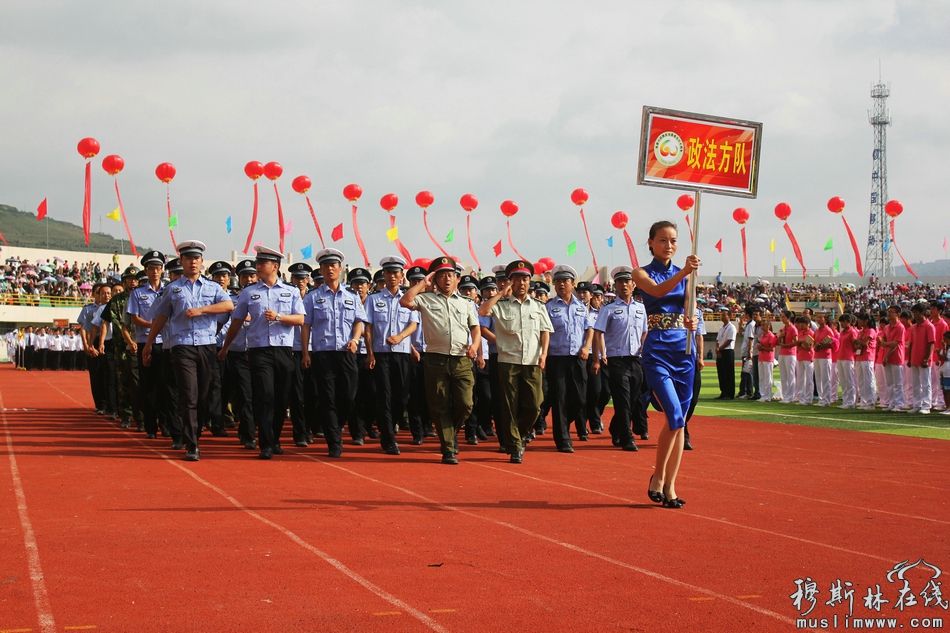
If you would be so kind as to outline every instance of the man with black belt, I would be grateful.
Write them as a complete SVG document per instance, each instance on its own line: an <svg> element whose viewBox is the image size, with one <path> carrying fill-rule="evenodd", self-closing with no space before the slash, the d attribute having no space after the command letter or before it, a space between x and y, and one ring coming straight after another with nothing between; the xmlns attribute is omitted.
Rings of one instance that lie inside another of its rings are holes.
<svg viewBox="0 0 950 633"><path fill-rule="evenodd" d="M364 336L367 348L366 365L374 372L377 400L377 426L379 430L381 447L388 455L399 455L400 451L395 438L395 422L402 419L409 397L408 379L411 343L408 339L418 326L419 318L418 314L398 303L404 294L401 286L407 261L397 256L389 256L380 261L386 287L374 295L368 297L364 304L367 320Z"/></svg>
<svg viewBox="0 0 950 633"><path fill-rule="evenodd" d="M506 266L506 275L510 282L504 292L494 296L479 307L479 315L494 317L496 341L499 354L499 378L502 395L501 411L508 435L508 448L511 463L522 463L525 439L538 419L542 398L542 373L545 369L550 334L554 329L543 304L527 296L533 267L529 262L517 260Z"/></svg>
<svg viewBox="0 0 950 633"><path fill-rule="evenodd" d="M102 317L112 297L112 287L108 284L103 284L99 291L102 302L98 309L92 313L91 322L94 328L91 335L92 343L97 349L99 362L97 369L104 399L108 419L113 420L118 417L118 409L116 383L116 366L115 351L113 345L113 331L111 319Z"/></svg>
<svg viewBox="0 0 950 633"><path fill-rule="evenodd" d="M496 434L499 444L499 452L507 453L507 436L501 415L501 394L498 377L498 353L494 328L494 319L490 317L484 317L479 315L480 331L482 338L487 341L488 353L487 365L488 371L488 385L490 397L490 405L491 417L495 422ZM497 276L487 276L482 279L480 285L482 304L498 293ZM490 428L485 431L490 435ZM500 272L504 275L504 269Z"/></svg>
<svg viewBox="0 0 950 633"><path fill-rule="evenodd" d="M734 348L737 335L736 327L732 322L732 316L730 310L725 310L721 313L722 325L717 335L716 364L720 394L716 399L726 399L731 400L735 398L735 352Z"/></svg>
<svg viewBox="0 0 950 633"><path fill-rule="evenodd" d="M152 354L156 362L161 362L161 372L165 389L165 397L160 399L158 408L159 421L163 437L171 437L173 441L172 450L182 450L185 441L181 418L178 413L178 386L172 351L175 346L175 341L170 335L170 325L166 322L160 333L163 340L162 354L158 355ZM184 269L178 257L168 260L165 266L170 283L175 281L183 276ZM148 318L152 321L154 316L150 310ZM163 288L158 297L164 292Z"/></svg>
<svg viewBox="0 0 950 633"><path fill-rule="evenodd" d="M95 314L104 303L101 298L102 283L95 283L92 289L93 302L84 306L76 320L80 327L79 332L81 339L81 352L84 356L85 366L89 374L91 394L93 398L96 415L105 415L107 406L99 368L100 363L97 338L94 342L95 327L92 321ZM25 351L31 348L32 329L28 327L18 342L20 351L20 360L18 366L22 369L28 369Z"/></svg>
<svg viewBox="0 0 950 633"><path fill-rule="evenodd" d="M209 392L208 419L200 422L207 423L213 436L220 437L227 437L228 435L224 425L227 403L224 397L224 390L225 360L217 359L213 364L213 372L212 381ZM208 269L211 278L221 286L223 291L231 298L230 291L230 283L233 272L232 266L227 261L216 261ZM224 338L219 331L216 335L216 348L220 351Z"/></svg>
<svg viewBox="0 0 950 633"><path fill-rule="evenodd" d="M199 408L206 409L208 392L211 382L216 349L217 315L230 311L235 307L220 285L201 276L205 245L198 241L185 241L178 244L180 262L184 271L183 276L168 284L151 310L152 324L142 357L144 366L148 366L152 359L152 346L166 324L170 326L167 335L174 343L172 357L178 390L178 415L182 425L186 449L185 461L197 461L201 458L198 444L199 430Z"/></svg>
<svg viewBox="0 0 950 633"><path fill-rule="evenodd" d="M341 285L343 253L336 249L328 248L320 251L316 257L325 283L307 294L304 301L305 315L301 338L311 340L312 352L303 346L302 363L304 369L314 366L311 374L313 382L312 388L316 389L321 407L324 411L324 431L330 457L335 458L342 456L341 424L349 419L356 395L358 378L357 353L366 317L359 295Z"/></svg>
<svg viewBox="0 0 950 633"><path fill-rule="evenodd" d="M294 373L292 348L294 335L293 326L303 325L304 313L303 303L298 289L280 280L279 268L283 255L278 251L262 246L255 246L258 282L243 289L232 313L232 321L222 348L218 355L219 360L226 358L228 348L242 328L246 317L252 317L247 330L247 345L251 371L254 417L258 427L261 452L258 458L268 461L275 454L281 455L280 436L287 410L287 404Z"/></svg>
<svg viewBox="0 0 950 633"><path fill-rule="evenodd" d="M300 448L306 448L314 439L311 429L316 423L316 401L315 392L309 388L311 383L310 374L312 369L304 370L301 363L303 342L301 335L302 324L294 327L294 339L293 344L294 368L290 396L290 415L292 424L293 438L295 445ZM291 283L297 288L302 300L309 291L309 284L313 270L311 266L303 262L298 262L289 266L288 271L291 275ZM309 349L310 341L305 341Z"/></svg>
<svg viewBox="0 0 950 633"><path fill-rule="evenodd" d="M410 394L408 404L409 423L414 445L422 445L425 437L435 437L436 433L433 428L426 399L424 365L424 357L426 350L423 328L419 325L411 335L409 386ZM412 266L405 273L410 286L425 279L428 270L420 266Z"/></svg>
<svg viewBox="0 0 950 633"><path fill-rule="evenodd" d="M573 420L580 441L588 441L588 432L586 420L587 366L593 339L593 322L585 304L573 294L577 272L570 265L557 265L552 271L556 296L544 305L554 329L550 337L546 371L553 413L552 422L555 445L560 452L573 453L569 426Z"/></svg>
<svg viewBox="0 0 950 633"><path fill-rule="evenodd" d="M142 413L144 429L149 439L157 438L161 402L166 393L167 388L164 382L168 377L163 377L163 363L159 360L146 366L142 359L152 323L148 320L151 309L157 300L162 289L161 279L164 265L164 255L158 251L151 251L142 256L141 263L147 275L147 280L132 291L126 309L134 329L134 339L136 343L136 352L139 369L139 402ZM159 359L164 349L162 335L158 334L154 339L152 353L155 358Z"/></svg>
<svg viewBox="0 0 950 633"><path fill-rule="evenodd" d="M378 406L374 373L367 363L368 348L365 333L368 328L364 326L357 351L358 378L356 396L348 420L340 420L341 428L344 421L348 426L351 438L355 445L363 445L366 438L379 439L380 435L374 428L377 418ZM376 292L370 292L371 273L365 268L357 267L349 270L347 274L347 284L350 290L357 294L365 310L370 296L374 296Z"/></svg>
<svg viewBox="0 0 950 633"><path fill-rule="evenodd" d="M454 260L444 256L436 259L430 264L427 276L409 288L400 300L402 306L420 312L426 344L424 363L427 399L430 412L439 430L442 464L457 465L457 434L472 412L474 379L471 366L481 345L480 328L472 302L456 293L458 280Z"/></svg>
<svg viewBox="0 0 950 633"><path fill-rule="evenodd" d="M255 424L252 406L252 382L247 350L247 333L249 321L246 317L227 351L226 374L224 382L228 387L229 399L234 413L238 420L238 435L240 443L249 451L258 448L255 439ZM239 262L235 268L241 290L258 282L254 260L247 259ZM222 326L226 338L228 329L233 321L229 314ZM236 301L240 293L231 293L232 301Z"/></svg>
<svg viewBox="0 0 950 633"><path fill-rule="evenodd" d="M604 347L606 358L595 360L592 370L596 374L602 365L608 365L610 369L610 384L614 407L614 413L610 426L610 431L615 445L627 451L638 451L637 446L631 432L631 419L638 421L632 433L643 436L649 434L646 426L634 412L639 405L643 378L642 362L639 355L646 325L646 314L643 305L633 300L634 283L632 279L633 268L620 265L611 272L617 295L614 301L603 306L594 325L595 335L594 349Z"/></svg>

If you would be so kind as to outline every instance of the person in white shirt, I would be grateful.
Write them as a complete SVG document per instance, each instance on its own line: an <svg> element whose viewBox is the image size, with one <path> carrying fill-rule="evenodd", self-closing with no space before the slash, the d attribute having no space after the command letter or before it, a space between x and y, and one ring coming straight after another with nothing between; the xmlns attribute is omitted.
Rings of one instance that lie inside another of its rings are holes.
<svg viewBox="0 0 950 633"><path fill-rule="evenodd" d="M731 313L727 310L722 313L722 324L717 335L716 364L720 393L717 399L726 399L730 400L735 398L735 373L734 368L735 352L734 348L737 334L736 326L732 322Z"/></svg>
<svg viewBox="0 0 950 633"><path fill-rule="evenodd" d="M49 347L48 366L51 370L56 371L60 370L62 365L63 338L60 329L56 327L49 336Z"/></svg>
<svg viewBox="0 0 950 633"><path fill-rule="evenodd" d="M49 344L47 330L45 327L40 327L35 337L35 369L45 371L47 366L48 346Z"/></svg>

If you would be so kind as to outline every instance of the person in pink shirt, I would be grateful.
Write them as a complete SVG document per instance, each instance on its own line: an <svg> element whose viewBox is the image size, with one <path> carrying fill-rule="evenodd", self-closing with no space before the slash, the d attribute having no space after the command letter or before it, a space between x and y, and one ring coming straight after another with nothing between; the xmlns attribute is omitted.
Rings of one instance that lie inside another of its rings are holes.
<svg viewBox="0 0 950 633"><path fill-rule="evenodd" d="M757 345L759 360L758 366L759 374L759 385L761 396L758 402L771 402L775 351L779 338L772 332L770 318L763 316L761 322L762 333L757 341Z"/></svg>
<svg viewBox="0 0 950 633"><path fill-rule="evenodd" d="M815 341L814 348L814 377L817 387L819 400L816 406L823 407L830 406L832 395L832 355L835 342L835 333L828 324L828 317L826 313L822 312L815 315L818 328L813 335Z"/></svg>
<svg viewBox="0 0 950 633"><path fill-rule="evenodd" d="M930 306L930 320L935 328L936 343L931 366L931 385L940 385L940 378L939 373L941 362L939 355L939 350L944 334L950 327L942 317L942 313L946 305L944 301L933 301ZM933 391L932 409L940 411L945 410L946 406L943 390L939 388L934 388Z"/></svg>
<svg viewBox="0 0 950 633"><path fill-rule="evenodd" d="M801 316L796 319L796 326L798 330L798 338L796 376L798 405L806 406L812 404L814 388L814 370L813 366L815 355L814 347L815 341L808 317Z"/></svg>
<svg viewBox="0 0 950 633"><path fill-rule="evenodd" d="M838 408L845 409L854 409L856 404L855 391L854 348L853 341L856 330L852 326L852 318L850 314L842 314L838 320L840 327L836 366L838 379L841 389L842 403Z"/></svg>
<svg viewBox="0 0 950 633"><path fill-rule="evenodd" d="M857 386L857 392L860 402L857 408L861 410L874 410L876 385L874 373L873 362L876 352L876 339L877 335L876 322L873 316L866 312L861 312L857 316L858 331L855 335L852 343L855 353L855 374Z"/></svg>
<svg viewBox="0 0 950 633"><path fill-rule="evenodd" d="M909 356L908 365L911 369L914 383L914 407L907 412L914 413L929 414L932 400L931 367L936 338L934 325L925 316L925 308L923 304L917 303L912 308L912 314L914 319L913 332L910 349L907 354Z"/></svg>
<svg viewBox="0 0 950 633"><path fill-rule="evenodd" d="M885 409L890 409L889 392L887 385L885 370L884 355L885 351L881 344L884 330L887 323L887 315L886 310L882 310L878 315L878 331L876 343L876 352L874 358L874 367L876 390L876 396L879 406Z"/></svg>
<svg viewBox="0 0 950 633"><path fill-rule="evenodd" d="M888 325L882 328L880 338L880 347L883 351L886 384L889 392L888 399L889 405L885 410L893 412L900 412L904 407L903 387L904 345L905 329L900 320L900 308L892 305L887 311Z"/></svg>
<svg viewBox="0 0 950 633"><path fill-rule="evenodd" d="M783 324L778 336L779 360L779 367L782 392L782 404L792 404L796 398L796 376L798 331L792 319L793 315L792 311L784 310L781 315L781 320Z"/></svg>
<svg viewBox="0 0 950 633"><path fill-rule="evenodd" d="M905 362L901 370L903 385L903 401L904 405L903 409L906 411L913 408L914 394L912 370L906 363L907 358L907 354L913 334L913 318L910 310L902 310L900 320L905 329L904 342Z"/></svg>
<svg viewBox="0 0 950 633"><path fill-rule="evenodd" d="M837 372L837 362L839 353L840 337L839 322L832 316L828 320L828 326L833 330L834 337L831 354L831 383L832 387L830 404L837 404L839 391L839 382Z"/></svg>

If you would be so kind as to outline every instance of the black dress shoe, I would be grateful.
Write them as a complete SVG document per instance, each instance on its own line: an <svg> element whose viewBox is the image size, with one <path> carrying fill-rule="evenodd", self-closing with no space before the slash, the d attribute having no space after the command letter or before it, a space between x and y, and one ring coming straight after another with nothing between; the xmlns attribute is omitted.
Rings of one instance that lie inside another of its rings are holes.
<svg viewBox="0 0 950 633"><path fill-rule="evenodd" d="M500 453L508 454L508 450L506 446L500 445L498 451Z"/></svg>
<svg viewBox="0 0 950 633"><path fill-rule="evenodd" d="M678 509L682 508L685 504L684 500L678 498L668 499L664 494L663 506L669 508Z"/></svg>
<svg viewBox="0 0 950 633"><path fill-rule="evenodd" d="M273 450L269 448L266 448L261 451L259 455L259 459L264 460L268 460L272 459L273 455Z"/></svg>
<svg viewBox="0 0 950 633"><path fill-rule="evenodd" d="M459 463L457 457L451 452L446 452L442 454L442 458L441 463L449 465L458 465Z"/></svg>
<svg viewBox="0 0 950 633"><path fill-rule="evenodd" d="M535 438L535 433L531 431L528 435L523 438L523 442L526 444L531 443Z"/></svg>
<svg viewBox="0 0 950 633"><path fill-rule="evenodd" d="M584 436L578 436L578 440L581 441L588 441L589 439L587 435L582 435Z"/></svg>
<svg viewBox="0 0 950 633"><path fill-rule="evenodd" d="M130 429L131 425L130 421L126 419L121 422L121 428L126 429Z"/></svg>
<svg viewBox="0 0 950 633"><path fill-rule="evenodd" d="M223 428L218 428L216 429L212 429L211 432L212 436L217 437L228 437L228 435L227 431Z"/></svg>
<svg viewBox="0 0 950 633"><path fill-rule="evenodd" d="M365 441L363 438L357 438L353 440L354 445L358 445L360 446L364 445Z"/></svg>
<svg viewBox="0 0 950 633"><path fill-rule="evenodd" d="M148 433L146 437L148 438L146 439L157 439L157 434L153 433Z"/></svg>
<svg viewBox="0 0 950 633"><path fill-rule="evenodd" d="M649 440L649 435L645 433L645 434L640 435L640 439L643 441Z"/></svg>
<svg viewBox="0 0 950 633"><path fill-rule="evenodd" d="M367 436L372 439L378 439L380 438L380 434L374 429L372 428L371 427L367 433Z"/></svg>
<svg viewBox="0 0 950 633"><path fill-rule="evenodd" d="M543 428L539 428L534 431L534 433L537 435L544 435L545 431L545 429Z"/></svg>
<svg viewBox="0 0 950 633"><path fill-rule="evenodd" d="M253 450L257 448L257 444L254 440L250 440L244 443L244 448L248 450Z"/></svg>
<svg viewBox="0 0 950 633"><path fill-rule="evenodd" d="M477 439L482 441L486 441L488 437L488 435L485 431L485 430L480 427L476 427L476 435Z"/></svg>
<svg viewBox="0 0 950 633"><path fill-rule="evenodd" d="M693 450L693 448L690 442L689 441L685 441L684 443L683 450Z"/></svg>
<svg viewBox="0 0 950 633"><path fill-rule="evenodd" d="M340 458L342 454L342 449L338 448L334 448L336 449L330 449L328 455L331 458Z"/></svg>
<svg viewBox="0 0 950 633"><path fill-rule="evenodd" d="M478 445L478 438L476 437L471 437L466 439L466 443L470 445Z"/></svg>
<svg viewBox="0 0 950 633"><path fill-rule="evenodd" d="M295 446L299 448L304 448L308 447L308 443L303 440L299 440L295 442Z"/></svg>
<svg viewBox="0 0 950 633"><path fill-rule="evenodd" d="M184 460L186 461L190 461L194 462L199 461L200 457L200 451L198 448L194 448L187 451Z"/></svg>
<svg viewBox="0 0 950 633"><path fill-rule="evenodd" d="M310 434L307 434L305 438L305 439L308 444L308 445L314 443L314 435Z"/></svg>
<svg viewBox="0 0 950 633"><path fill-rule="evenodd" d="M437 437L437 435L435 431L432 427L430 427L425 430L425 437Z"/></svg>
<svg viewBox="0 0 950 633"><path fill-rule="evenodd" d="M273 447L273 454L277 455L281 455L285 454L282 448L279 444Z"/></svg>
<svg viewBox="0 0 950 633"><path fill-rule="evenodd" d="M325 439L325 435L323 431L318 431L314 433L314 437L323 439L324 437Z"/></svg>
<svg viewBox="0 0 950 633"><path fill-rule="evenodd" d="M655 503L664 503L665 497L662 491L656 491L652 490L653 475L651 475L648 486L648 495L649 499Z"/></svg>
<svg viewBox="0 0 950 633"><path fill-rule="evenodd" d="M637 452L638 448L634 441L630 440L629 442L621 446L622 450L627 451L633 452Z"/></svg>
<svg viewBox="0 0 950 633"><path fill-rule="evenodd" d="M522 457L523 451L517 451L510 455L509 462L513 464L521 464L523 460L522 461Z"/></svg>
<svg viewBox="0 0 950 633"><path fill-rule="evenodd" d="M612 445L615 447L619 447L621 443L619 438L616 437L612 437Z"/></svg>
<svg viewBox="0 0 950 633"><path fill-rule="evenodd" d="M567 453L574 453L574 449L570 446L567 446L563 447L557 448L558 452Z"/></svg>
<svg viewBox="0 0 950 633"><path fill-rule="evenodd" d="M173 442L172 447L171 445L172 450L181 450L183 447L183 443L180 441L176 441L178 442Z"/></svg>
<svg viewBox="0 0 950 633"><path fill-rule="evenodd" d="M161 433L163 437L169 437L172 435L167 427L163 426L161 430Z"/></svg>
<svg viewBox="0 0 950 633"><path fill-rule="evenodd" d="M418 437L413 439L411 443L414 445L422 445L424 441L424 439L422 438L418 438Z"/></svg>
<svg viewBox="0 0 950 633"><path fill-rule="evenodd" d="M395 443L385 449L384 450L385 454L390 455L397 456L401 454L399 447Z"/></svg>

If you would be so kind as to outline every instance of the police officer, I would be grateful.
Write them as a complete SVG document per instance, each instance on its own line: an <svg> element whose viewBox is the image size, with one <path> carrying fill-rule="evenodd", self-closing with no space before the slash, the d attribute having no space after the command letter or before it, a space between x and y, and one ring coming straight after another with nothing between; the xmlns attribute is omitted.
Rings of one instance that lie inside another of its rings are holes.
<svg viewBox="0 0 950 633"><path fill-rule="evenodd" d="M409 423L414 445L421 445L426 437L435 437L436 433L433 428L426 400L424 364L424 358L426 350L423 328L420 323L410 336L410 346L409 396L408 407ZM427 270L420 266L411 266L405 273L410 285L423 281L427 274Z"/></svg>
<svg viewBox="0 0 950 633"><path fill-rule="evenodd" d="M550 335L553 327L543 304L527 295L533 268L530 262L515 260L506 267L506 275L510 283L503 293L494 296L480 306L479 315L494 317L496 340L499 356L499 376L502 393L502 416L508 428L508 446L511 463L521 464L524 450L524 439L537 421L542 400L542 373L545 369Z"/></svg>
<svg viewBox="0 0 950 633"><path fill-rule="evenodd" d="M472 302L455 293L458 279L454 260L444 256L434 260L429 267L427 276L409 288L400 300L401 306L420 311L426 344L426 352L424 360L427 400L430 412L439 429L443 464L457 465L457 434L472 412L474 379L472 372L472 363L481 347L480 328Z"/></svg>
<svg viewBox="0 0 950 633"><path fill-rule="evenodd" d="M131 265L122 272L122 290L114 294L102 312L102 318L110 323L113 333L112 343L115 362L115 377L117 389L117 405L122 428L130 428L133 419L136 423L136 431L144 430L138 394L139 375L135 341L130 332L123 324L126 314L126 309L131 293L137 286L138 269Z"/></svg>
<svg viewBox="0 0 950 633"><path fill-rule="evenodd" d="M592 368L595 358L604 358L602 349L594 348L588 357L587 366L588 386L586 402L586 416L590 429L590 433L601 434L603 430L602 415L611 398L609 386L609 366L602 364L598 373L594 374ZM605 290L601 284L590 284L591 296L588 307L592 323L595 323L604 300Z"/></svg>
<svg viewBox="0 0 950 633"><path fill-rule="evenodd" d="M206 409L215 358L217 325L217 315L230 311L235 306L220 285L201 276L205 245L199 241L185 241L178 244L179 256L184 275L168 284L150 312L152 323L142 359L145 366L149 365L152 359L152 346L165 324L170 326L165 340L170 338L175 344L172 353L175 376L178 387L178 413L183 429L187 461L197 461L201 458L198 446L199 428L199 408Z"/></svg>
<svg viewBox="0 0 950 633"><path fill-rule="evenodd" d="M290 392L290 414L292 425L294 442L297 447L304 448L314 441L311 429L316 425L316 400L314 391L308 387L311 383L310 374L312 368L305 371L302 367L302 350L301 326L294 326L294 338L293 345L294 367L293 380ZM311 266L303 262L298 262L289 266L288 271L291 276L291 284L295 286L303 299L309 291L309 283L313 270ZM310 345L309 339L305 344Z"/></svg>
<svg viewBox="0 0 950 633"><path fill-rule="evenodd" d="M103 283L100 289L100 304L96 311L92 313L90 321L93 327L90 337L98 352L98 361L97 368L100 384L105 402L105 413L111 421L118 417L118 409L116 383L116 374L115 351L112 343L113 333L111 319L103 318L103 314L113 294L112 285ZM28 362L28 368L33 369L32 364Z"/></svg>
<svg viewBox="0 0 950 633"><path fill-rule="evenodd" d="M593 338L593 322L586 306L573 293L577 272L572 266L562 264L554 267L552 272L556 296L544 305L554 328L550 339L546 370L553 409L552 424L555 443L559 451L569 453L573 452L569 425L574 421L579 441L588 441L585 410L587 390L587 365Z"/></svg>
<svg viewBox="0 0 950 633"><path fill-rule="evenodd" d="M592 370L596 374L602 365L608 365L610 369L610 382L614 405L614 415L609 428L615 445L627 451L638 451L637 446L631 433L630 420L637 417L634 410L639 406L643 377L642 365L639 355L646 324L646 314L643 305L633 300L632 268L628 266L618 266L611 273L617 295L616 300L602 307L595 324L595 349L603 346L606 358L595 360ZM642 435L647 433L646 428L634 428L634 433Z"/></svg>
<svg viewBox="0 0 950 633"><path fill-rule="evenodd" d="M213 374L211 386L209 390L209 403L208 408L209 418L206 422L210 422L210 430L213 436L220 437L228 436L224 425L227 403L224 397L224 377L226 360L216 359L213 365ZM209 274L214 281L220 284L225 293L230 296L230 283L233 273L233 267L226 261L216 261L208 269ZM225 337L219 329L215 341L217 350L221 349Z"/></svg>
<svg viewBox="0 0 950 633"><path fill-rule="evenodd" d="M400 452L395 436L395 420L401 420L408 403L408 379L411 343L409 338L418 326L419 314L398 304L404 293L401 287L406 259L396 256L382 258L380 264L385 284L383 289L366 299L364 305L367 321L364 332L367 348L366 366L373 371L377 400L377 426L379 430L381 446L386 454L399 456Z"/></svg>
<svg viewBox="0 0 950 633"><path fill-rule="evenodd" d="M487 379L488 397L484 398L484 385L480 387L476 376L476 391L482 405L476 405L480 410L483 406L488 407L487 420L487 426L483 426L486 436L496 436L499 443L499 452L507 453L507 444L500 411L501 397L498 381L498 354L492 316L479 316L481 338L486 342L488 352L487 361ZM495 275L481 278L479 286L482 304L498 292ZM478 414L480 424L484 424L486 413L481 410ZM495 430L490 426L493 419Z"/></svg>
<svg viewBox="0 0 950 633"><path fill-rule="evenodd" d="M358 379L356 400L347 420L341 420L341 426L345 421L349 428L351 438L356 445L363 445L366 437L379 440L380 435L374 428L377 418L377 402L374 372L367 363L367 347L365 333L368 328L364 326L357 351ZM347 272L347 286L358 295L365 311L370 295L375 295L376 291L370 292L371 273L366 268L356 267Z"/></svg>
<svg viewBox="0 0 950 633"><path fill-rule="evenodd" d="M311 339L313 352L303 348L303 369L313 366L312 379L322 408L325 412L324 431L330 457L340 457L342 453L341 423L349 419L356 392L358 380L357 353L366 317L359 295L341 285L343 253L336 249L321 249L316 258L325 281L322 285L308 293L303 304L306 310L301 339Z"/></svg>
<svg viewBox="0 0 950 633"><path fill-rule="evenodd" d="M246 317L227 350L226 373L224 384L229 385L230 401L234 412L238 420L238 436L245 449L252 450L258 448L255 439L255 422L252 406L252 382L247 350L247 333L249 321ZM238 262L235 271L238 278L240 290L258 282L257 272L254 260L247 259ZM232 321L230 313L222 326L226 338ZM236 301L241 292L232 295L232 300ZM222 349L224 343L222 338Z"/></svg>
<svg viewBox="0 0 950 633"><path fill-rule="evenodd" d="M488 385L488 377L487 360L489 351L487 339L482 338L480 350L473 364L473 375L475 382L473 393L473 411L465 425L465 437L468 444L477 445L480 440L487 440L487 435L481 427L479 416L485 417L485 407L489 410L487 423L490 427L490 389ZM472 300L477 310L480 297L478 280L472 275L463 275L459 278L458 287L459 294Z"/></svg>
<svg viewBox="0 0 950 633"><path fill-rule="evenodd" d="M303 325L304 313L303 303L298 289L283 282L279 275L279 268L283 255L278 251L262 246L255 246L258 282L243 289L234 308L227 336L218 357L224 359L230 344L237 336L247 315L252 317L246 333L252 383L254 417L259 429L260 459L269 460L276 454L284 454L280 444L280 436L286 414L289 395L294 375L292 346L294 334L293 326Z"/></svg>
<svg viewBox="0 0 950 633"><path fill-rule="evenodd" d="M134 327L134 337L140 374L139 389L139 400L142 413L144 429L149 439L157 438L161 402L166 392L163 373L163 363L159 360L146 366L143 361L144 346L147 342L152 323L149 319L150 310L157 300L162 289L161 280L165 261L162 253L158 251L150 251L142 256L140 261L148 278L131 293L126 310ZM156 359L160 359L164 348L162 335L158 333L153 342L152 353Z"/></svg>
<svg viewBox="0 0 950 633"><path fill-rule="evenodd" d="M178 410L178 387L172 353L176 343L170 335L171 326L167 322L160 332L163 342L162 352L160 356L162 377L165 387L165 396L162 400L159 409L160 424L163 437L171 437L173 441L172 450L181 450L184 446L184 432ZM180 259L176 257L169 260L164 266L167 273L167 284L181 278L184 272ZM150 310L149 321L154 316ZM164 287L159 295L164 292Z"/></svg>

